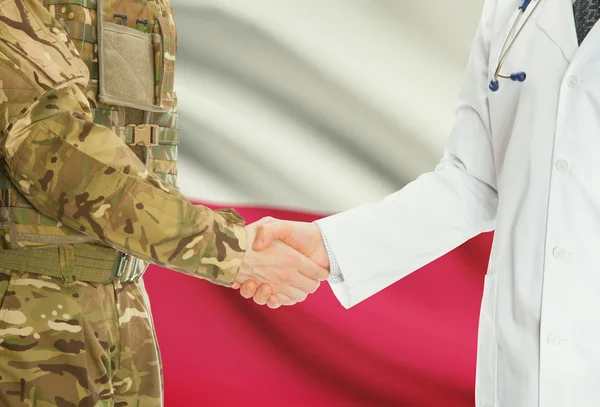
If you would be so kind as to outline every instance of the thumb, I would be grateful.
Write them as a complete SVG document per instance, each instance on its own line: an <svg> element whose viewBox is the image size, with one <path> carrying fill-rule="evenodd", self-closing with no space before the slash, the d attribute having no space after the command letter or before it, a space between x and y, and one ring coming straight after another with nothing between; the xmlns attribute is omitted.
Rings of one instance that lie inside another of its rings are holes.
<svg viewBox="0 0 600 407"><path fill-rule="evenodd" d="M292 230L291 223L280 221L266 223L258 227L255 239L253 245L253 249L256 251L262 251L270 247L274 239L285 240L289 236Z"/></svg>
<svg viewBox="0 0 600 407"><path fill-rule="evenodd" d="M265 224L258 227L253 245L253 249L256 251L262 251L270 247L271 243L275 238L274 233L274 229L270 227L267 228Z"/></svg>

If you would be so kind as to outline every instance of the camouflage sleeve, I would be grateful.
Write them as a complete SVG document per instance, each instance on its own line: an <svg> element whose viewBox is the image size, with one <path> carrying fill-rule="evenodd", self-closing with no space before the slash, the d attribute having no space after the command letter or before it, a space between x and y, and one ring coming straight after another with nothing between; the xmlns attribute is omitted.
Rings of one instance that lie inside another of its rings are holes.
<svg viewBox="0 0 600 407"><path fill-rule="evenodd" d="M175 189L162 182L150 172L122 140L105 127L94 124L91 120L90 107L82 90L87 85L88 77L87 69L61 27L37 0L7 0L0 3L0 152L6 161L12 181L40 212L138 258L203 278L222 285L231 285L235 280L246 247L246 237L243 221L234 211L212 211L205 207L193 205Z"/></svg>

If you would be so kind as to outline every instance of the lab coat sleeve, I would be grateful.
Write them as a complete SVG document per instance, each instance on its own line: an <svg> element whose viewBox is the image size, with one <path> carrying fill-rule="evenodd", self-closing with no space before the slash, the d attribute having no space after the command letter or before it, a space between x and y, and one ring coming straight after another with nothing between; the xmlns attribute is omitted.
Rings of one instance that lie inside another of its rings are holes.
<svg viewBox="0 0 600 407"><path fill-rule="evenodd" d="M459 97L455 125L448 140L444 156L433 172L427 173L397 192L378 203L366 204L345 212L320 220L318 224L329 244L343 273L344 282L330 285L343 307L349 308L452 250L476 235L494 229L497 206L496 174L493 154L488 103L488 66L492 18L495 0L486 0L469 60L464 84Z"/></svg>

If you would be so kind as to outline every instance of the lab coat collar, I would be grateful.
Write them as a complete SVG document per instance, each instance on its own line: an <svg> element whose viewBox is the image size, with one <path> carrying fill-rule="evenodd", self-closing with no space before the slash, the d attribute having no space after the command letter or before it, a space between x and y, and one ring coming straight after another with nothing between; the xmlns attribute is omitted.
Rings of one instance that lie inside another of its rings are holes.
<svg viewBox="0 0 600 407"><path fill-rule="evenodd" d="M545 33L559 48L567 61L571 61L578 49L578 45L573 13L573 4L572 0L538 0L541 1L539 13L536 20L538 25Z"/></svg>

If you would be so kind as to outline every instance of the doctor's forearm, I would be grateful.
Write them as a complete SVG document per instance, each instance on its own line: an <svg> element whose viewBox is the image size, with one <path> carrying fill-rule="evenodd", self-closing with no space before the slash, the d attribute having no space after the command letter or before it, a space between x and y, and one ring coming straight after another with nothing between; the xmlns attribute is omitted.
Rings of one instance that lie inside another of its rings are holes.
<svg viewBox="0 0 600 407"><path fill-rule="evenodd" d="M496 193L490 186L478 180L459 168L445 163L437 171L423 175L400 191L388 197L380 203L369 204L317 221L340 268L343 272L345 294L344 306L352 306L452 250L476 235L494 228Z"/></svg>

